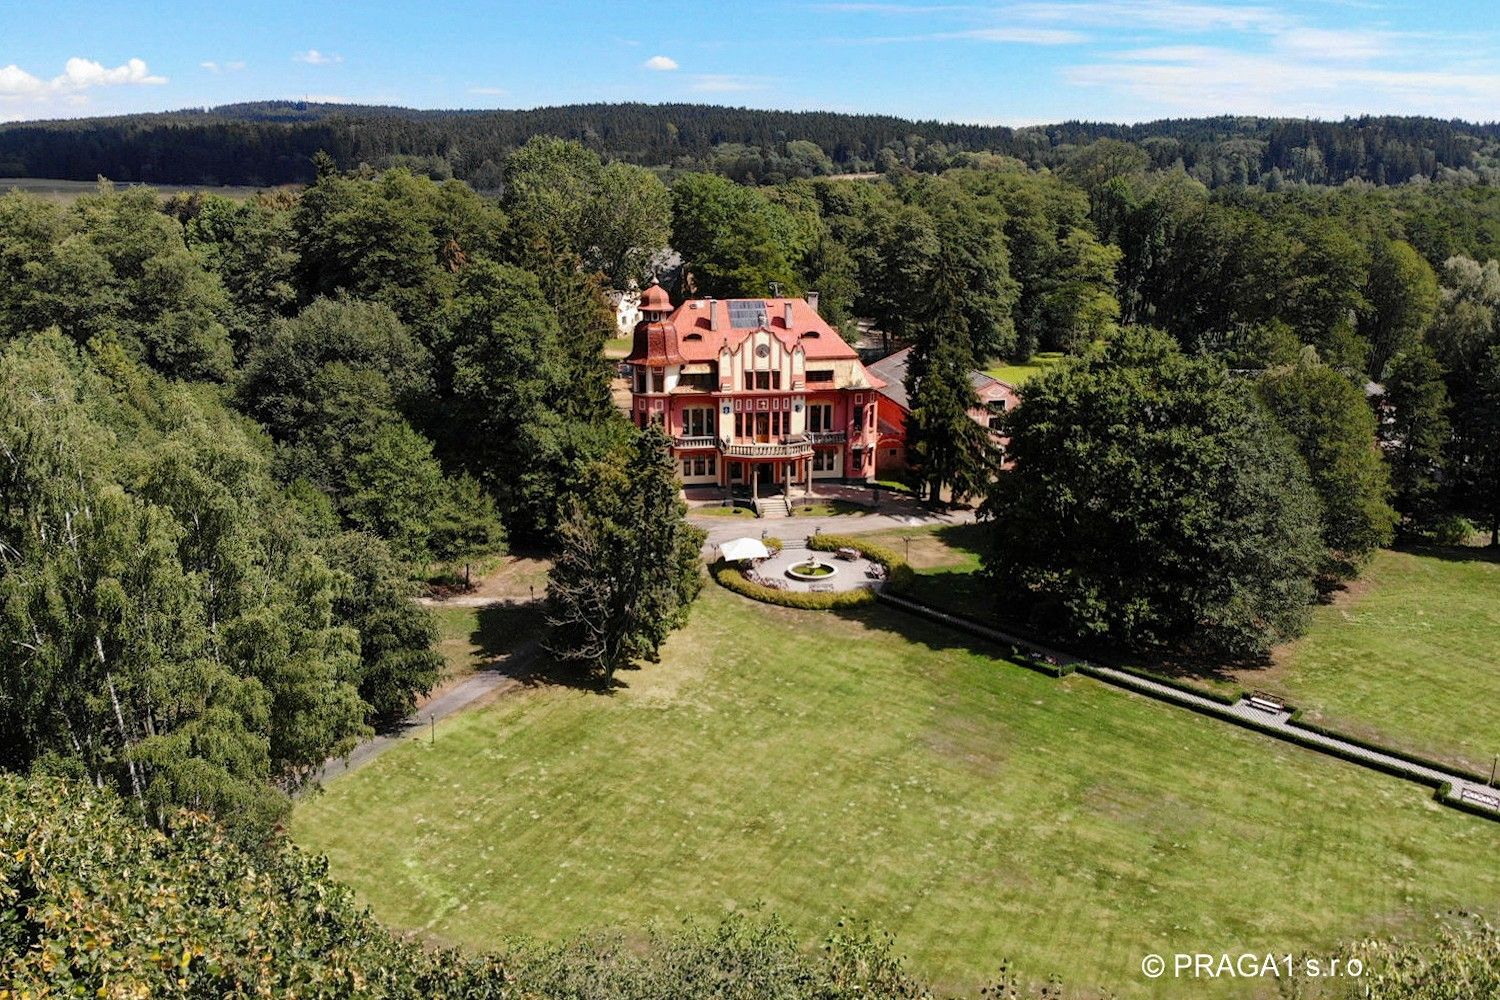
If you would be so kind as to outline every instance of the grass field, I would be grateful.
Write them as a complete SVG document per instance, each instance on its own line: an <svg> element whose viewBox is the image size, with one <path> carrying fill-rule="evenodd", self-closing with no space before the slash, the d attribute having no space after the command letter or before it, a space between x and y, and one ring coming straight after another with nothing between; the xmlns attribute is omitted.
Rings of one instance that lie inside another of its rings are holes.
<svg viewBox="0 0 1500 1000"><path fill-rule="evenodd" d="M629 336L620 338L612 338L606 341L604 349L605 357L611 359L622 359L629 355L632 345L632 340Z"/></svg>
<svg viewBox="0 0 1500 1000"><path fill-rule="evenodd" d="M78 181L35 178L0 178L0 195L15 189L54 201L70 203L82 195L95 193L99 187L96 181ZM265 188L239 186L189 185L134 185L117 183L115 187L149 186L164 196L176 193L198 191L207 194L217 194L237 200L246 200Z"/></svg>
<svg viewBox="0 0 1500 1000"><path fill-rule="evenodd" d="M1382 551L1350 589L1316 611L1308 636L1280 652L1272 670L1243 672L1238 677L1247 686L1263 687L1284 696L1316 721L1487 773L1500 749L1500 557L1479 547L1419 552Z"/></svg>
<svg viewBox="0 0 1500 1000"><path fill-rule="evenodd" d="M1350 936L1412 926L1449 907L1500 909L1495 825L1436 805L1422 789L1077 678L1054 681L970 649L951 633L877 606L844 616L756 605L709 585L685 630L611 696L563 687L535 687L439 726L435 746L409 742L298 805L292 829L300 843L329 854L334 874L351 882L385 921L441 941L484 948L511 934L550 938L607 925L635 932L647 921L714 917L761 901L814 942L842 917L867 918L892 931L914 967L947 989L972 991L1008 957L1029 977L1060 974L1076 997L1107 987L1123 998L1274 996L1274 984L1147 982L1137 969L1146 952L1323 950Z"/></svg>
<svg viewBox="0 0 1500 1000"><path fill-rule="evenodd" d="M985 370L990 376L1013 386L1020 386L1028 379L1062 362L1066 356L1060 352L1040 352L1033 355L1029 362L1022 364L1000 364Z"/></svg>

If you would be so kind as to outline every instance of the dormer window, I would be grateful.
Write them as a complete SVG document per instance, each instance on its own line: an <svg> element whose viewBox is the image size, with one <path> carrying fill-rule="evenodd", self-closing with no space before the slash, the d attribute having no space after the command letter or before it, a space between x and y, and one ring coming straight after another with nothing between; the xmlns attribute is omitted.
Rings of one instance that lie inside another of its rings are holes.
<svg viewBox="0 0 1500 1000"><path fill-rule="evenodd" d="M682 338L684 342L702 341L704 337L700 334L695 332L686 335Z"/></svg>

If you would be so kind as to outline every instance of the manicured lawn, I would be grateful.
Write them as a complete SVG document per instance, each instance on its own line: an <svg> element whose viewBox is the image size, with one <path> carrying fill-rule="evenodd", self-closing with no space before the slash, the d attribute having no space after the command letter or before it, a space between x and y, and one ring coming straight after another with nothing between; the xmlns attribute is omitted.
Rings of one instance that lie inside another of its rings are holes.
<svg viewBox="0 0 1500 1000"><path fill-rule="evenodd" d="M869 506L838 499L820 499L807 503L794 503L791 510L795 516L822 517L866 513L873 509Z"/></svg>
<svg viewBox="0 0 1500 1000"><path fill-rule="evenodd" d="M981 568L980 553L986 527L976 524L896 529L864 534L859 537L878 543L905 557L918 573L911 595L933 606L961 615L985 621L993 620L996 610L992 587L976 573Z"/></svg>
<svg viewBox="0 0 1500 1000"><path fill-rule="evenodd" d="M716 505L706 505L691 508L690 512L691 516L701 516L743 518L755 519L755 511L747 507L728 507Z"/></svg>
<svg viewBox="0 0 1500 1000"><path fill-rule="evenodd" d="M606 341L604 349L604 357L611 359L623 359L629 354L632 347L632 339L628 337L612 338Z"/></svg>
<svg viewBox="0 0 1500 1000"><path fill-rule="evenodd" d="M1040 352L1033 355L1029 362L1022 364L999 364L986 370L990 376L1017 387L1033 376L1062 362L1066 356L1060 352Z"/></svg>
<svg viewBox="0 0 1500 1000"><path fill-rule="evenodd" d="M1482 548L1422 551L1382 551L1349 591L1317 610L1308 635L1282 652L1274 669L1241 673L1244 685L1272 689L1303 709L1310 718L1367 737L1390 741L1412 751L1445 758L1487 774L1500 745L1500 560Z"/></svg>
<svg viewBox="0 0 1500 1000"><path fill-rule="evenodd" d="M892 931L914 967L947 988L972 992L1008 958L1031 978L1058 972L1076 997L1107 987L1123 998L1274 996L1274 984L1145 981L1137 969L1146 952L1325 950L1341 939L1408 926L1456 905L1494 914L1500 907L1495 825L1433 804L1425 790L1075 677L1056 681L993 659L946 631L877 606L846 615L768 608L710 586L659 662L625 674L615 694L537 686L439 726L435 746L408 742L298 805L292 829L299 842L330 855L334 874L351 882L383 920L441 941L485 948L512 934L550 938L608 925L634 935L647 920L706 919L761 901L814 943L842 918L867 918Z"/></svg>

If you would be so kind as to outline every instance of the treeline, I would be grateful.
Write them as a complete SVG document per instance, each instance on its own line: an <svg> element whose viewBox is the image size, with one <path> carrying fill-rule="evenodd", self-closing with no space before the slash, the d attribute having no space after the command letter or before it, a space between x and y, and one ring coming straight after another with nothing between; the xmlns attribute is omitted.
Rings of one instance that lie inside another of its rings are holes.
<svg viewBox="0 0 1500 1000"><path fill-rule="evenodd" d="M1179 168L1211 187L1257 185L1274 189L1290 182L1332 186L1356 179L1380 185L1449 178L1494 180L1500 127L1416 117L1364 117L1335 122L1249 117L1166 120L1130 126L1077 122L1020 129L824 112L784 112L685 104L593 104L514 111L436 111L291 102L263 102L197 110L0 126L0 175L86 180L102 176L121 182L268 186L312 181L314 154L325 150L341 168L406 166L438 178L458 177L485 191L503 184L505 158L535 135L570 139L605 158L668 170L716 172L745 183L778 183L792 178L906 168L928 173L982 164L985 157L1011 157L1033 168L1064 166L1079 149L1104 139L1131 144L1157 169Z"/></svg>
<svg viewBox="0 0 1500 1000"><path fill-rule="evenodd" d="M65 207L16 193L0 197L0 734L0 768L68 776L120 792L141 817L162 826L179 806L216 814L250 843L266 838L284 817L290 793L376 728L405 716L442 674L431 616L413 601L416 580L504 550L509 540L563 552L652 527L605 553L628 563L601 585L599 563L577 560L553 582L591 616L602 601L611 633L607 655L567 641L576 631L560 624L553 653L604 679L625 662L651 656L697 592L699 536L686 526L663 436L639 434L611 405L603 343L615 330L604 274L635 278L668 239L668 192L653 173L624 163L606 166L580 146L540 139L510 158L504 203L403 171L345 175L325 157L308 189L245 200L102 189Z"/></svg>

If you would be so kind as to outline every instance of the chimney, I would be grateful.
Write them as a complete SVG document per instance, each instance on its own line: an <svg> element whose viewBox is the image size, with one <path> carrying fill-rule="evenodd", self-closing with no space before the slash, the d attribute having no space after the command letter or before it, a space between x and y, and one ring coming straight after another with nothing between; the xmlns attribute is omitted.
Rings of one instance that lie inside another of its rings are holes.
<svg viewBox="0 0 1500 1000"><path fill-rule="evenodd" d="M709 326L710 330L719 330L719 325L718 312L717 308L718 304L714 298L708 298Z"/></svg>
<svg viewBox="0 0 1500 1000"><path fill-rule="evenodd" d="M805 297L807 302L816 314L818 310L820 293L817 291L807 291Z"/></svg>
<svg viewBox="0 0 1500 1000"><path fill-rule="evenodd" d="M793 309L792 300L787 300L784 305L784 325L789 330L793 328Z"/></svg>

